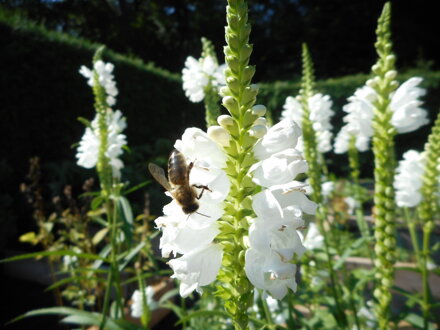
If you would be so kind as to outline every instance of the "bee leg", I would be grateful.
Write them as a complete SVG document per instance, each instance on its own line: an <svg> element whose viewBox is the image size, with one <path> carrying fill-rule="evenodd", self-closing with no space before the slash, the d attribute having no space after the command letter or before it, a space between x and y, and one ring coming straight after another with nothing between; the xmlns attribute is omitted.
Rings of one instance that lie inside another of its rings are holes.
<svg viewBox="0 0 440 330"><path fill-rule="evenodd" d="M195 198L200 199L202 196L205 190L209 190L207 191L212 192L211 188L210 190L208 186L202 185L192 185L197 188L202 189L199 195L200 196L198 196Z"/></svg>
<svg viewBox="0 0 440 330"><path fill-rule="evenodd" d="M194 165L194 162L190 162L188 165L187 170L187 180L189 183L190 173Z"/></svg>

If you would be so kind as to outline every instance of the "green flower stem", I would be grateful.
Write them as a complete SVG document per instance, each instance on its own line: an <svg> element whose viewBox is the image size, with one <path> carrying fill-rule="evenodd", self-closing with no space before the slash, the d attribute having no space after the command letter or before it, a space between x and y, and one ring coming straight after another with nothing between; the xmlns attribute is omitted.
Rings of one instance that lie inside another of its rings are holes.
<svg viewBox="0 0 440 330"><path fill-rule="evenodd" d="M207 127L217 125L217 117L221 115L219 104L219 96L217 87L213 86L212 81L212 77L210 77L210 81L204 89L205 96L204 100L205 110L205 118ZM201 38L203 50L202 53L202 59L204 60L208 56L214 59L217 65L218 63L217 58L214 47L211 41L203 37Z"/></svg>
<svg viewBox="0 0 440 330"><path fill-rule="evenodd" d="M93 87L93 91L95 98L95 108L98 115L98 126L100 141L100 146L98 155L97 170L99 177L103 194L103 195L108 197L110 194L112 183L112 169L109 162L109 158L105 155L108 148L108 139L107 114L109 107L106 100L106 93L104 87L99 84L99 76L95 69L93 71L93 76L94 82ZM95 53L93 60L93 64L100 60L101 60L104 47L100 47Z"/></svg>
<svg viewBox="0 0 440 330"><path fill-rule="evenodd" d="M124 313L122 303L122 292L120 276L118 265L119 265L117 258L119 251L119 244L117 241L118 230L117 217L116 209L110 199L106 203L106 211L108 218L108 222L110 230L110 243L112 247L110 257L110 269L108 274L102 314L103 318L100 326L100 330L105 329L106 320L108 316L110 305L110 293L112 288L115 288L117 309L123 319Z"/></svg>
<svg viewBox="0 0 440 330"><path fill-rule="evenodd" d="M151 319L151 313L147 300L145 289L145 285L144 281L142 277L142 269L140 265L140 262L137 262L135 266L136 274L138 281L138 286L141 293L143 310L141 318L141 324L147 329Z"/></svg>
<svg viewBox="0 0 440 330"><path fill-rule="evenodd" d="M391 14L390 3L386 3L378 21L376 49L379 57L377 62L372 69L375 76L370 85L379 96L374 103L374 110L373 127L374 131L373 140L373 150L375 162L375 168L374 172L375 184L374 200L375 204L375 250L377 258L375 262L376 268L376 277L377 281L374 295L377 300L376 313L380 329L389 329L391 295L391 289L394 279L394 269L396 244L395 213L395 203L393 186L395 169L394 138L396 131L391 122L393 113L390 108L391 94L397 87L397 82L393 80L395 76L394 63L396 58L391 54L392 45L391 41L390 24Z"/></svg>
<svg viewBox="0 0 440 330"><path fill-rule="evenodd" d="M269 328L274 325L274 322L272 317L271 312L267 304L267 302L262 293L260 291L259 293L259 299L261 300L261 304L263 309L263 313L265 317Z"/></svg>
<svg viewBox="0 0 440 330"><path fill-rule="evenodd" d="M430 240L431 234L435 226L434 220L439 214L440 209L438 197L439 193L439 187L438 183L440 178L440 170L438 166L440 159L440 114L439 112L431 133L425 146L425 161L426 161L424 173L422 178L423 182L421 190L423 198L418 208L418 214L423 227L423 249L421 254L423 294L423 303L422 308L424 320L424 328L427 329L428 325L428 320L430 313L430 291L428 279L429 273L428 264L430 253Z"/></svg>
<svg viewBox="0 0 440 330"><path fill-rule="evenodd" d="M248 65L252 47L248 42L251 28L248 22L248 9L245 0L228 0L226 36L227 45L224 49L225 59L228 67L225 71L227 86L222 89L223 103L234 121L226 127L231 137L229 146L225 148L227 159L225 170L231 180L231 189L225 203L225 214L219 222L220 233L216 239L223 247L224 255L218 279L221 283L217 288L216 295L224 301L226 310L232 319L235 329L248 329L248 324L247 308L253 303L253 288L244 271L246 246L243 238L248 234L249 225L248 218L253 216L251 196L255 193L257 188L248 174L250 166L255 162L252 152L256 139L249 134L249 130L258 116L252 112L258 90L255 86L249 85L256 69Z"/></svg>
<svg viewBox="0 0 440 330"><path fill-rule="evenodd" d="M420 245L419 240L417 236L417 233L416 222L413 215L411 215L410 210L407 206L403 208L404 214L404 218L407 224L410 235L412 245L415 253L416 261L417 264L420 268L422 263L421 256Z"/></svg>
<svg viewBox="0 0 440 330"><path fill-rule="evenodd" d="M300 99L303 110L302 124L304 144L304 154L309 166L308 177L313 191L312 198L318 205L316 217L318 227L324 238L324 248L326 255L328 271L330 275L331 289L336 306L337 320L340 326L347 327L347 320L342 303L340 287L337 281L333 266L333 261L329 247L329 239L324 226L324 221L327 219L328 211L327 207L323 204L323 197L321 191L321 177L323 168L319 160L319 153L317 147L317 140L316 133L313 128L313 124L310 118L310 111L308 101L314 94L314 78L313 65L307 45L303 44L302 49L303 68L302 79L302 88L300 94Z"/></svg>
<svg viewBox="0 0 440 330"><path fill-rule="evenodd" d="M355 136L351 136L349 143L348 154L348 158L351 171L351 178L354 185L354 196L356 203L355 210L356 220L361 236L367 240L367 245L369 245L371 234L367 223L364 216L362 203L360 191L360 172L359 157L359 153L355 145L356 140ZM374 256L372 250L368 247L367 249L371 260L374 261Z"/></svg>
<svg viewBox="0 0 440 330"><path fill-rule="evenodd" d="M217 121L217 117L221 115L218 103L219 97L217 87L213 86L211 80L204 89L205 96L204 100L205 110L205 119L207 127L218 125Z"/></svg>

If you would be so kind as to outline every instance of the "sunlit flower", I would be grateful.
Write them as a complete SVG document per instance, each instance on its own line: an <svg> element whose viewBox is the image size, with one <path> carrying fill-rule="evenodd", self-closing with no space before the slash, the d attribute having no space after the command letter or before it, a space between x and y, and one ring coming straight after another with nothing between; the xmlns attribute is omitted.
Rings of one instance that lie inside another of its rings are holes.
<svg viewBox="0 0 440 330"><path fill-rule="evenodd" d="M377 92L369 86L365 86L356 90L355 94L348 99L349 103L342 108L347 114L343 120L346 124L342 128L335 140L335 153L343 153L348 150L349 142L351 137L355 138L355 146L360 151L364 151L368 150L369 142L373 134L373 130L372 123L374 115L374 103L377 98ZM422 102L418 99L426 93L425 89L418 86L423 80L417 77L413 77L404 82L391 96L390 108L393 112L391 123L395 128L398 133L404 133L411 132L428 123L427 114L426 110L421 108Z"/></svg>
<svg viewBox="0 0 440 330"><path fill-rule="evenodd" d="M297 286L295 277L296 275L296 265L288 262L283 262L280 256L273 252L263 254L252 248L246 251L245 260L246 258L245 269L248 278L255 287L267 291L276 299L282 299L286 295L289 288L295 292Z"/></svg>
<svg viewBox="0 0 440 330"><path fill-rule="evenodd" d="M342 119L346 123L338 134L335 139L335 153L344 153L348 151L350 139L354 136L355 140L355 146L360 151L366 151L369 147L369 142L373 133L372 123L374 112L373 102L376 98L376 92L368 86L365 86L356 90L353 96L348 98L349 103L343 107L343 111L348 114Z"/></svg>
<svg viewBox="0 0 440 330"><path fill-rule="evenodd" d="M200 293L202 292L201 287L212 283L216 278L221 266L223 251L221 245L217 244L209 244L200 247L198 250L194 250L178 258L169 261L169 265L173 269L174 273L171 277L180 280L180 287L179 292L182 297L186 297L195 290Z"/></svg>
<svg viewBox="0 0 440 330"><path fill-rule="evenodd" d="M428 123L427 114L426 110L419 107L424 103L418 99L426 94L426 90L418 86L422 83L422 79L418 77L413 77L404 82L395 92L392 97L392 100L390 106L394 113L391 121L393 125L399 133L411 132Z"/></svg>
<svg viewBox="0 0 440 330"><path fill-rule="evenodd" d="M310 111L310 119L312 122L316 134L318 146L318 151L324 153L330 151L332 147L331 144L332 133L331 132L332 126L330 122L331 118L334 114L334 112L331 108L332 106L332 102L329 96L318 93L309 98L308 104ZM283 107L282 118L289 118L294 120L298 125L302 126L302 121L303 111L302 106L296 98L288 96ZM304 149L303 144L302 137L301 137L297 147L301 152Z"/></svg>
<svg viewBox="0 0 440 330"><path fill-rule="evenodd" d="M189 128L184 133L181 140L177 140L174 147L182 153L186 159L188 164L193 163L189 178L190 185L208 186L209 190L205 190L197 202L199 206L196 212L188 214L184 213L181 206L174 199L163 208L164 215L155 220L156 225L163 232L160 241L160 246L163 257L183 255L168 262L174 271L173 277L180 280L180 294L185 297L195 290L202 292L200 287L213 282L221 266L222 254L222 249L220 245L213 243L214 239L219 233L217 221L224 213L224 201L229 192L230 186L229 180L223 169L226 165L226 156L217 143L201 130L196 128ZM200 194L202 188L195 188ZM166 193L171 197L171 193Z"/></svg>
<svg viewBox="0 0 440 330"><path fill-rule="evenodd" d="M207 56L198 60L190 56L186 58L184 70L183 68L182 73L183 87L186 96L191 100L189 101L196 103L202 101L205 96L205 87L211 82L213 86L219 88L226 85L224 73L225 65L221 65L219 66L212 56Z"/></svg>
<svg viewBox="0 0 440 330"><path fill-rule="evenodd" d="M262 160L266 159L271 156L279 152L282 152L288 149L293 149L296 147L298 139L302 134L301 130L297 124L291 119L283 119L278 123L270 128L264 136L258 141L254 147L254 154L258 160Z"/></svg>
<svg viewBox="0 0 440 330"><path fill-rule="evenodd" d="M109 106L113 106L116 102L116 97L118 94L118 90L115 83L114 78L113 72L114 66L112 63L106 63L101 60L99 60L94 63L94 70L93 71L82 65L79 71L84 77L88 79L89 86L94 87L94 71L99 75L98 76L98 80L100 85L105 89L107 96L106 101Z"/></svg>
<svg viewBox="0 0 440 330"><path fill-rule="evenodd" d="M324 245L324 237L320 232L317 225L316 224L312 222L313 223L309 223L307 234L305 236L303 242L304 247L309 250L319 249L323 247Z"/></svg>
<svg viewBox="0 0 440 330"><path fill-rule="evenodd" d="M396 190L395 196L397 205L400 207L414 207L418 205L422 198L420 190L422 186L422 178L424 171L424 159L423 154L413 150L408 150L403 156L403 160L399 161L395 176L394 187Z"/></svg>
<svg viewBox="0 0 440 330"><path fill-rule="evenodd" d="M122 132L126 127L126 121L119 110L114 111L109 108L106 113L107 137L107 149L105 154L108 158L113 171L113 177L120 178L120 171L123 167L123 163L119 158L123 152L123 148L126 144L126 136ZM95 167L98 161L99 152L101 143L99 126L98 121L98 115L86 129L85 133L80 142L76 156L78 160L77 165L87 168L91 168Z"/></svg>
<svg viewBox="0 0 440 330"><path fill-rule="evenodd" d="M135 290L131 298L132 302L131 307L130 305L131 311L131 316L135 318L140 318L143 314L143 308L142 295L141 291L137 290ZM157 303L154 299L154 296L155 292L153 287L148 285L145 289L146 302L150 311L156 309L158 304Z"/></svg>

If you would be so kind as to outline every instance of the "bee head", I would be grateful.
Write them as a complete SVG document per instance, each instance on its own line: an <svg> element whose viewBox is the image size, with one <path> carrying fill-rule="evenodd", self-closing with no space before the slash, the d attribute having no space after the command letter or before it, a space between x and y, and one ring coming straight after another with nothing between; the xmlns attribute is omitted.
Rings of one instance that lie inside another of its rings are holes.
<svg viewBox="0 0 440 330"><path fill-rule="evenodd" d="M199 206L197 203L193 203L191 204L190 204L186 206L182 207L183 212L186 214L190 214L196 212L198 210Z"/></svg>

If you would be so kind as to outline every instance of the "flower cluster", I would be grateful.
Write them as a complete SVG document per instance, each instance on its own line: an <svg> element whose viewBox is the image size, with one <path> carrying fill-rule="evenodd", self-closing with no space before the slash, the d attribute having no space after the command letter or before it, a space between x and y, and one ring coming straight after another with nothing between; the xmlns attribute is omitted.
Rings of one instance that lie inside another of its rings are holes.
<svg viewBox="0 0 440 330"><path fill-rule="evenodd" d="M98 81L100 85L104 88L107 95L106 99L107 105L111 106L115 105L116 101L116 97L118 94L118 90L115 83L114 78L113 72L114 66L112 63L106 63L101 60L99 60L94 63L93 70L81 65L80 72L84 77L88 79L88 85L92 87L94 86L94 71L98 76Z"/></svg>
<svg viewBox="0 0 440 330"><path fill-rule="evenodd" d="M183 87L185 94L190 100L192 102L196 103L202 101L205 96L205 87L210 83L217 88L226 85L224 73L225 65L218 65L216 60L211 56L202 57L198 60L190 56L185 60L185 66L182 72Z"/></svg>
<svg viewBox="0 0 440 330"><path fill-rule="evenodd" d="M131 310L131 316L135 318L140 318L143 314L143 308L142 295L141 291L137 290L135 290L132 296L131 301L132 299ZM150 310L152 310L156 309L158 304L157 303L154 298L154 296L155 292L153 287L148 285L145 289L146 302Z"/></svg>
<svg viewBox="0 0 440 330"><path fill-rule="evenodd" d="M414 207L418 205L422 199L422 195L420 190L422 186L422 178L425 166L424 154L414 150L408 150L403 156L403 160L399 161L395 176L394 187L396 190L396 202L399 207Z"/></svg>
<svg viewBox="0 0 440 330"><path fill-rule="evenodd" d="M332 109L332 102L329 96L318 93L310 97L308 101L308 105L310 109L310 118L313 124L313 128L316 133L318 146L318 151L322 153L328 152L332 149L331 142L332 135L331 131L332 127L330 120L334 113ZM303 110L300 102L295 97L288 96L283 107L282 118L289 118L294 120L297 124L302 125ZM298 142L297 149L303 152L303 141L301 136Z"/></svg>
<svg viewBox="0 0 440 330"><path fill-rule="evenodd" d="M355 94L348 99L349 103L342 108L347 114L343 120L346 123L336 137L335 142L335 153L344 153L348 150L350 139L354 136L356 148L360 151L366 151L369 147L369 142L373 134L373 129L372 124L374 113L374 103L377 99L377 92L369 86L374 84L374 79L367 82L367 85L356 90ZM405 82L392 94L390 108L393 112L391 123L398 133L404 133L411 132L428 123L427 114L426 110L421 108L422 102L418 99L427 92L419 86L423 79L416 77L412 77ZM390 76L395 76L395 72L390 71Z"/></svg>
<svg viewBox="0 0 440 330"><path fill-rule="evenodd" d="M107 140L107 149L105 154L112 168L114 178L120 178L120 171L123 167L123 163L119 158L123 152L123 148L126 144L126 136L122 132L126 127L126 121L119 110L115 111L109 108L106 112ZM76 156L78 160L77 165L87 168L92 168L97 165L101 141L100 132L97 115L87 128L80 142Z"/></svg>
<svg viewBox="0 0 440 330"><path fill-rule="evenodd" d="M189 178L189 184L196 190L195 186L207 186L210 190L204 190L201 198L197 200L199 207L196 212L185 214L175 198L163 208L164 215L155 220L156 225L163 232L160 241L160 246L163 257L168 257L172 254L181 256L168 262L174 273L172 277L180 280L180 293L182 297L186 297L194 290L201 292L201 287L209 284L214 281L220 268L223 254L222 247L214 242L214 238L218 235L219 231L217 220L223 215L224 201L229 192L230 183L224 170L226 161L226 156L217 144L202 130L195 128L189 128L184 133L181 140L176 141L174 147L182 153L188 164L193 163ZM201 194L201 189L197 188L197 193ZM172 196L173 191L167 194Z"/></svg>
<svg viewBox="0 0 440 330"><path fill-rule="evenodd" d="M295 149L302 130L292 119L285 119L269 129L267 133L254 145L254 154L259 161L251 167L254 182L262 186L264 190L253 196L252 207L256 215L249 230L249 242L250 248L246 251L245 262L245 269L247 277L254 286L269 292L275 299L282 299L287 293L288 288L296 291L296 283L295 279L296 267L292 262L295 256L301 256L305 250L300 236L297 230L305 224L301 217L303 212L314 214L317 205L307 198L304 192L305 184L294 180L298 174L307 172L307 164L299 151Z"/></svg>

